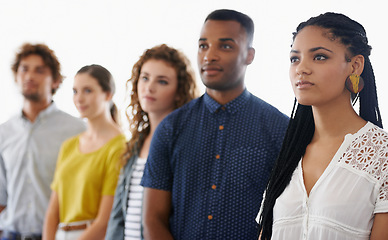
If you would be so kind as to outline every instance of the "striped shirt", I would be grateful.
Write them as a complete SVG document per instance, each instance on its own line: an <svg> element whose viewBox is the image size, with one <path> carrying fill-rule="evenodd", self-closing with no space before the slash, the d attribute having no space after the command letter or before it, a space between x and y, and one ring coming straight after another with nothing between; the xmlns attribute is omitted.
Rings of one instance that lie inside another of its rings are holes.
<svg viewBox="0 0 388 240"><path fill-rule="evenodd" d="M129 196L128 194L127 214L125 220L125 230L124 232L125 240L141 240L141 220L142 208L143 192L143 188L140 184L143 175L145 164L147 159L143 158L138 158L136 162L133 167L134 168L133 173L131 178Z"/></svg>

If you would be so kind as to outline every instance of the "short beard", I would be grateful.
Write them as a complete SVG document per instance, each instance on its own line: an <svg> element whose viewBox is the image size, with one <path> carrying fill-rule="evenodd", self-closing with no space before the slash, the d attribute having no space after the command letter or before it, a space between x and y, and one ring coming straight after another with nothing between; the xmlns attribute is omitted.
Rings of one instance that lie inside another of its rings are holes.
<svg viewBox="0 0 388 240"><path fill-rule="evenodd" d="M41 99L40 95L36 93L32 94L23 93L21 94L25 97L24 98L33 102L39 102Z"/></svg>

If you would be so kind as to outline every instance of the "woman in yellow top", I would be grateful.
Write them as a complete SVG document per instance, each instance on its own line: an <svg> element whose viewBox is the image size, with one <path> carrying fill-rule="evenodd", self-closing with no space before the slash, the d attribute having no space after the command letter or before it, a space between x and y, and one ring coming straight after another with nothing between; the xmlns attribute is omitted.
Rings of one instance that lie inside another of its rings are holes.
<svg viewBox="0 0 388 240"><path fill-rule="evenodd" d="M116 120L118 111L112 101L115 88L113 79L109 71L100 65L90 65L82 68L77 72L74 82L74 103L82 118L87 118L87 130L81 134L67 140L63 144L59 155L54 179L51 185L52 193L45 220L43 232L43 239L103 239L104 237L114 197L115 190L120 168L120 158L124 151L125 145L125 137L121 132Z"/></svg>

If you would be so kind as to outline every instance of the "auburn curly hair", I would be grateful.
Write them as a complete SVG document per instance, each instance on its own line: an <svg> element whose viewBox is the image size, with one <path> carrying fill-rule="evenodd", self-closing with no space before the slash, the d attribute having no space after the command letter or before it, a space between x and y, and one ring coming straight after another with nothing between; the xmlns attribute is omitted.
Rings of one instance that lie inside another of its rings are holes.
<svg viewBox="0 0 388 240"><path fill-rule="evenodd" d="M190 101L198 96L198 89L196 84L195 75L188 58L181 52L164 44L145 50L139 59L134 65L132 69L132 76L127 82L127 89L130 89L130 103L126 109L126 115L129 122L129 129L131 134L131 138L127 144L126 152L123 156L123 164L125 165L129 158L138 153L145 139L150 132L148 115L141 107L138 96L137 87L140 75L141 69L145 62L151 59L162 60L171 65L176 70L178 82L177 91L178 98L175 104L175 108L178 108Z"/></svg>

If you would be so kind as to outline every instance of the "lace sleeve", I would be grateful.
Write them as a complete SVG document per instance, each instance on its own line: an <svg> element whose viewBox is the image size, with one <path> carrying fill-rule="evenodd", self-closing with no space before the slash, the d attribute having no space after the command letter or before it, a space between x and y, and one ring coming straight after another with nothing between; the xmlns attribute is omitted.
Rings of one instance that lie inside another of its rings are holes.
<svg viewBox="0 0 388 240"><path fill-rule="evenodd" d="M376 175L378 172L379 186L379 194L376 200L375 213L379 213L388 212L388 134L380 129L375 129L374 133L371 139L372 144L376 147L376 159L375 163Z"/></svg>
<svg viewBox="0 0 388 240"><path fill-rule="evenodd" d="M378 193L376 197L375 208L374 212L377 213L388 212L388 133L374 125L366 132L354 139L339 160L352 168L365 173L376 182L376 191L378 188Z"/></svg>

